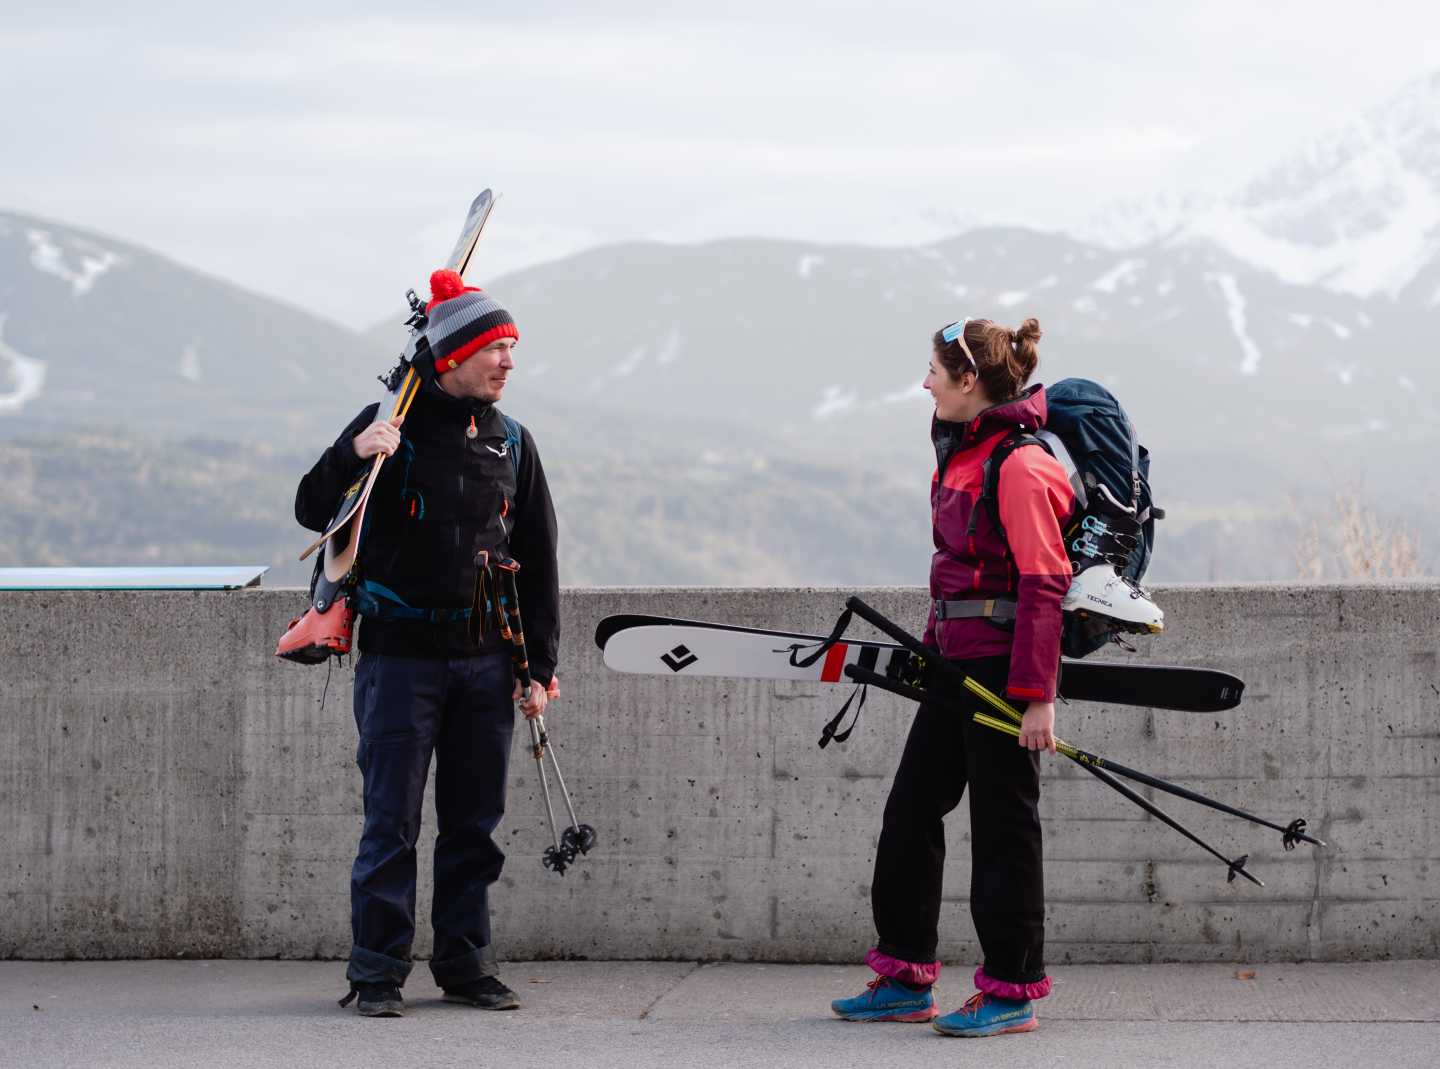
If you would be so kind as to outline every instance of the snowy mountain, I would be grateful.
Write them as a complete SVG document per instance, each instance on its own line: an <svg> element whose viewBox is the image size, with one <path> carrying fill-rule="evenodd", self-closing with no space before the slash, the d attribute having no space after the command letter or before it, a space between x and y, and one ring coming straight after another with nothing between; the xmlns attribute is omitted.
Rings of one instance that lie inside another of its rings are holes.
<svg viewBox="0 0 1440 1069"><path fill-rule="evenodd" d="M1178 235L1196 218L1217 206L1219 198L1203 193L1181 193L1167 191L1115 202L1104 206L1083 223L1066 231L1071 236L1085 243L1109 250L1126 251L1169 239Z"/></svg>
<svg viewBox="0 0 1440 1069"><path fill-rule="evenodd" d="M1169 580L1292 576L1297 503L1321 519L1335 492L1363 473L1365 494L1418 526L1435 525L1440 476L1430 460L1440 440L1437 310L1422 304L1286 281L1206 239L1167 240L1124 251L1019 228L980 228L938 244L900 249L748 239L697 245L637 244L605 247L486 282L520 323L519 365L504 406L535 430L562 507L573 580L591 582L800 582L919 581L925 555L930 401L920 388L934 329L969 314L1015 323L1032 314L1042 321L1040 381L1081 374L1109 384L1125 403L1153 454L1156 499L1170 509L1156 575ZM295 477L365 401L404 338L400 311L363 337L125 244L57 223L0 214L0 456L13 477L0 483L0 539L15 561L199 561L244 534L297 582L297 532L288 516ZM110 540L92 546L60 489L69 485L86 502L104 501ZM76 449L115 455L108 466ZM870 562L894 551L894 569ZM245 503L233 516L215 501Z"/></svg>
<svg viewBox="0 0 1440 1069"><path fill-rule="evenodd" d="M0 211L0 437L36 430L123 426L164 434L203 433L247 439L284 437L322 412L331 423L341 412L352 412L379 390L370 379L384 359L361 336L289 306L204 275L145 250L60 223Z"/></svg>
<svg viewBox="0 0 1440 1069"><path fill-rule="evenodd" d="M1073 233L1114 249L1139 248L1159 241L1176 246L1208 241L1243 262L1295 285L1316 285L1338 293L1362 297L1388 296L1425 308L1440 307L1440 74L1440 70L1336 129L1299 146L1231 195L1217 198L1169 194L1113 206Z"/></svg>
<svg viewBox="0 0 1440 1069"><path fill-rule="evenodd" d="M1040 380L1083 374L1115 388L1152 444L1163 448L1261 450L1296 464L1320 447L1347 456L1396 434L1402 439L1437 426L1440 368L1416 338L1435 338L1430 313L1280 280L1208 243L1161 244L1131 253L1095 248L1067 238L1016 229L982 229L930 247L896 250L746 240L687 247L638 245L605 248L496 280L491 289L514 312L521 328L520 367L507 398L515 411L561 396L583 405L574 420L590 420L597 435L613 420L670 417L732 421L756 435L780 438L793 450L837 456L923 456L929 400L920 388L934 329L958 317L983 314L1011 324L1035 314L1043 326Z"/></svg>

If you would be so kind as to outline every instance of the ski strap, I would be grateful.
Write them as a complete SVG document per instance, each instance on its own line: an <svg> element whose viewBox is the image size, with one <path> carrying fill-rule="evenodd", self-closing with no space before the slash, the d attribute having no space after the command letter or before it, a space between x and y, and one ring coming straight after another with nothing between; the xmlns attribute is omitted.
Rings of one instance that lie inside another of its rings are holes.
<svg viewBox="0 0 1440 1069"><path fill-rule="evenodd" d="M470 640L477 646L482 646L488 636L490 617L498 600L495 584L490 569L488 551L481 550L476 556L475 562L476 567L470 614L468 621L467 630Z"/></svg>
<svg viewBox="0 0 1440 1069"><path fill-rule="evenodd" d="M865 684L859 684L847 699L838 712L823 728L818 744L822 750L832 741L843 744L849 738L858 722L859 715L865 704L869 687ZM837 732L840 725L858 694L859 702L855 708L855 714L849 727L844 732Z"/></svg>
<svg viewBox="0 0 1440 1069"><path fill-rule="evenodd" d="M799 643L791 647L789 662L792 667L805 668L814 665L839 641L847 629L853 616L853 611L847 608L838 619L832 631L808 657L800 658L800 650L807 648ZM836 741L845 741L842 737Z"/></svg>

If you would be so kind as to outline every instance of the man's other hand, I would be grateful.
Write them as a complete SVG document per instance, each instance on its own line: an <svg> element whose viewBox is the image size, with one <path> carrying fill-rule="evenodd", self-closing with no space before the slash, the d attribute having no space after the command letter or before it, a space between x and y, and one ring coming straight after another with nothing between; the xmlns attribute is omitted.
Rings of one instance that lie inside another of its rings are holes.
<svg viewBox="0 0 1440 1069"><path fill-rule="evenodd" d="M512 697L520 703L519 708L526 719L533 719L544 714L549 698L546 688L533 681L530 687L528 696L522 697L521 685L517 679Z"/></svg>

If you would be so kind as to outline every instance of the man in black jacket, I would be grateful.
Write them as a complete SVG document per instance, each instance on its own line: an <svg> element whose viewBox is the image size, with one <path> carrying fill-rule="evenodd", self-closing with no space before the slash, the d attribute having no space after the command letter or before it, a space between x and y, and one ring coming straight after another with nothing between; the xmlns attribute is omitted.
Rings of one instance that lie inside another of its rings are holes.
<svg viewBox="0 0 1440 1069"><path fill-rule="evenodd" d="M518 331L510 315L492 298L445 270L432 275L427 336L435 369L401 421L380 420L378 404L363 410L300 482L295 516L307 529L324 530L345 490L379 452L388 456L367 506L355 602L361 616L354 695L366 818L351 880L353 945L346 977L363 1016L400 1016L400 990L412 966L416 859L423 793L433 752L438 835L434 855L432 974L448 1000L491 1009L516 1009L519 998L498 979L491 939L487 891L500 874L505 857L492 836L504 812L507 768L518 692L508 652L492 625L477 645L469 629L478 559L513 556L521 565L517 580L534 685L520 706L527 718L543 713L558 658L559 602L555 515L540 458L530 432L495 408L512 370Z"/></svg>

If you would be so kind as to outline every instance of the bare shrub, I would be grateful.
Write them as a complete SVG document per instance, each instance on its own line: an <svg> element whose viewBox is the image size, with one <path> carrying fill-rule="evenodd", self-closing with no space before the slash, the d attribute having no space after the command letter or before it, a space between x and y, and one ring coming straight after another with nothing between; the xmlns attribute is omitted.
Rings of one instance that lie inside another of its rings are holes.
<svg viewBox="0 0 1440 1069"><path fill-rule="evenodd" d="M1417 532L1381 515L1363 493L1359 485L1343 488L1335 493L1331 510L1323 520L1312 517L1302 519L1294 550L1297 577L1306 580L1337 579L1384 579L1415 578L1423 575L1420 559L1420 540Z"/></svg>

